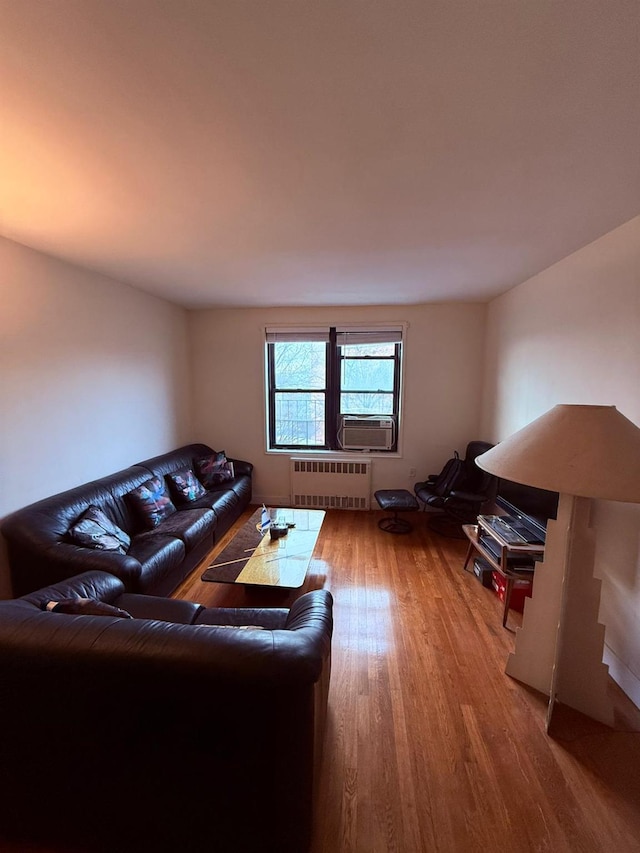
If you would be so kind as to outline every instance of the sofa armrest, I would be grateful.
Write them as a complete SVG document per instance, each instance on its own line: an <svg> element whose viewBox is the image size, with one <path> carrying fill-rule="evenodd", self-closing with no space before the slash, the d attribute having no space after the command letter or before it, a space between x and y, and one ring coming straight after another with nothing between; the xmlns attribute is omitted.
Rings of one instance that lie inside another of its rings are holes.
<svg viewBox="0 0 640 853"><path fill-rule="evenodd" d="M330 591L322 589L309 592L299 597L290 608L285 627L289 630L298 630L302 628L314 627L318 630L332 634L332 607L333 601Z"/></svg>
<svg viewBox="0 0 640 853"><path fill-rule="evenodd" d="M108 572L121 580L127 589L136 590L142 570L140 562L133 557L116 553L91 549L64 542L58 542L45 547L31 550L28 546L14 546L10 539L8 545L10 558L15 547L15 559L10 559L12 584L14 596L20 596L43 587L89 571Z"/></svg>
<svg viewBox="0 0 640 853"><path fill-rule="evenodd" d="M253 464L245 461L229 458L229 462L230 461L234 464L234 472L236 476L241 475L251 476L253 469Z"/></svg>
<svg viewBox="0 0 640 853"><path fill-rule="evenodd" d="M124 592L124 583L114 575L107 572L91 571L83 573L23 596L21 600L29 603L40 609L50 601L59 601L64 599L77 597L94 599L111 604Z"/></svg>

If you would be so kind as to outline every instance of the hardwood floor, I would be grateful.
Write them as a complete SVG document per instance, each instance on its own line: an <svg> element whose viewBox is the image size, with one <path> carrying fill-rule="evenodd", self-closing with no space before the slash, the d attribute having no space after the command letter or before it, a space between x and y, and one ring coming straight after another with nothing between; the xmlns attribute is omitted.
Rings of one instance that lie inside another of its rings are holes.
<svg viewBox="0 0 640 853"><path fill-rule="evenodd" d="M544 730L546 699L503 674L515 635L501 627L501 603L462 567L467 544L429 532L423 514L406 514L415 524L410 535L390 535L377 529L380 512L328 511L304 590L323 586L333 591L335 624L329 709L312 853L494 853L566 853L639 853L640 841L640 712L611 684L618 706L616 731L569 712L552 739ZM202 583L199 569L174 594L210 606L287 605L293 597L250 592L227 585ZM28 853L63 853L34 847ZM231 537L232 531L217 546L219 551ZM27 853L0 846L2 852ZM249 517L249 510L233 529Z"/></svg>
<svg viewBox="0 0 640 853"><path fill-rule="evenodd" d="M515 635L501 627L501 605L495 595L462 569L467 544L429 532L423 514L407 515L415 523L411 534L397 536L381 532L376 525L382 513L328 511L305 588L326 586L335 598L335 625L329 718L318 799L313 853L387 853L495 851L562 851L637 853L640 843L640 714L611 683L620 708L615 731L567 712L566 722L552 739L544 730L546 699L504 675L504 666ZM254 602L242 591L202 583L194 577L176 595L226 607Z"/></svg>

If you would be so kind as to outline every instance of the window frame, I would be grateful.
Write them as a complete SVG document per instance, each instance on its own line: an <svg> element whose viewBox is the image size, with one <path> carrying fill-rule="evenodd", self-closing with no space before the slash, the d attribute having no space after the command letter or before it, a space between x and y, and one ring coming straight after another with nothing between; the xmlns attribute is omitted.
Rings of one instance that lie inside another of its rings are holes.
<svg viewBox="0 0 640 853"><path fill-rule="evenodd" d="M268 395L267 399L268 429L267 438L268 442L267 449L272 450L292 449L301 450L307 449L314 450L326 449L328 416L327 412L329 391L328 387L329 367L329 343L325 342L325 384L323 389L317 388L310 389L304 388L278 388L275 384L275 343L266 343L267 351L267 381ZM325 397L325 445L291 445L279 444L275 442L276 430L276 397L277 393L297 394L322 393Z"/></svg>
<svg viewBox="0 0 640 853"><path fill-rule="evenodd" d="M340 414L349 414L357 416L358 412L341 412L341 394L352 393L381 393L372 390L360 392L344 391L342 387L342 365L346 357L343 350L349 342L338 342L342 338L339 325L331 327L317 327L317 333L328 331L328 337L325 341L325 381L323 389L289 388L278 388L276 384L275 346L279 341L277 336L282 335L282 342L310 342L319 338L305 336L312 334L308 329L300 330L298 338L295 331L265 329L266 413L267 452L311 452L328 451L353 454L353 450L344 450L338 442ZM325 414L324 421L325 443L321 445L283 444L276 442L276 398L278 393L297 394L295 393L324 393L325 403ZM356 333L372 332L383 336L393 330L397 338L386 342L395 344L393 355L376 357L368 356L352 356L353 359L371 360L392 360L394 364L393 373L392 406L393 412L379 417L392 417L395 423L394 442L390 449L377 449L371 452L385 454L398 452L400 432L404 354L404 346L406 342L406 325L364 326L357 328ZM269 340L270 334L277 339ZM384 342L378 339L373 342Z"/></svg>
<svg viewBox="0 0 640 853"><path fill-rule="evenodd" d="M343 410L340 404L342 395L351 394L372 395L381 393L390 394L393 399L391 415L398 424L399 414L400 382L401 354L401 344L396 342L394 346L394 354L386 356L345 356L342 351L346 345L337 343L338 377L338 396L339 414L359 416L359 412L352 412ZM354 389L344 390L342 383L342 365L345 360L356 361L393 361L393 387L391 391L358 390ZM389 417L387 413L379 417Z"/></svg>

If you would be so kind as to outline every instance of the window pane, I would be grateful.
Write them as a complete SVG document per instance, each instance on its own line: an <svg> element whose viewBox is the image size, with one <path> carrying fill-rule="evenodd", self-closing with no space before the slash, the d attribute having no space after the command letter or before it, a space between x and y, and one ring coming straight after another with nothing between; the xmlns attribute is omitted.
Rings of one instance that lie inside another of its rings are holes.
<svg viewBox="0 0 640 853"><path fill-rule="evenodd" d="M341 396L341 408L340 410L342 414L362 415L389 415L393 414L393 394L384 394L380 393L370 394L343 393Z"/></svg>
<svg viewBox="0 0 640 853"><path fill-rule="evenodd" d="M392 392L394 385L394 360L342 360L342 390L347 391L385 391Z"/></svg>
<svg viewBox="0 0 640 853"><path fill-rule="evenodd" d="M281 445L320 446L325 445L325 397L323 393L298 393L294 394L277 392L275 396L276 409L275 414L275 443Z"/></svg>
<svg viewBox="0 0 640 853"><path fill-rule="evenodd" d="M360 356L394 356L395 352L395 343L379 343L377 344L368 344L348 345L342 346L342 354L347 357Z"/></svg>
<svg viewBox="0 0 640 853"><path fill-rule="evenodd" d="M279 342L272 345L274 349L275 373L275 387L279 389L324 389L326 381L326 344L321 342L303 342L287 343Z"/></svg>

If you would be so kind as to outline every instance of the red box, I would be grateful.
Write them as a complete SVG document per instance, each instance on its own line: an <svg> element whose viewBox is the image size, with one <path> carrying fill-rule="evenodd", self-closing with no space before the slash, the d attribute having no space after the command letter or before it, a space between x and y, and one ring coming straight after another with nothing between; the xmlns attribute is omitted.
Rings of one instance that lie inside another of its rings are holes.
<svg viewBox="0 0 640 853"><path fill-rule="evenodd" d="M510 609L523 613L524 605L524 601L526 597L531 597L532 593L532 580L524 578L518 578L513 581L510 603ZM492 573L492 587L501 601L505 601L507 579L498 572L494 570Z"/></svg>

